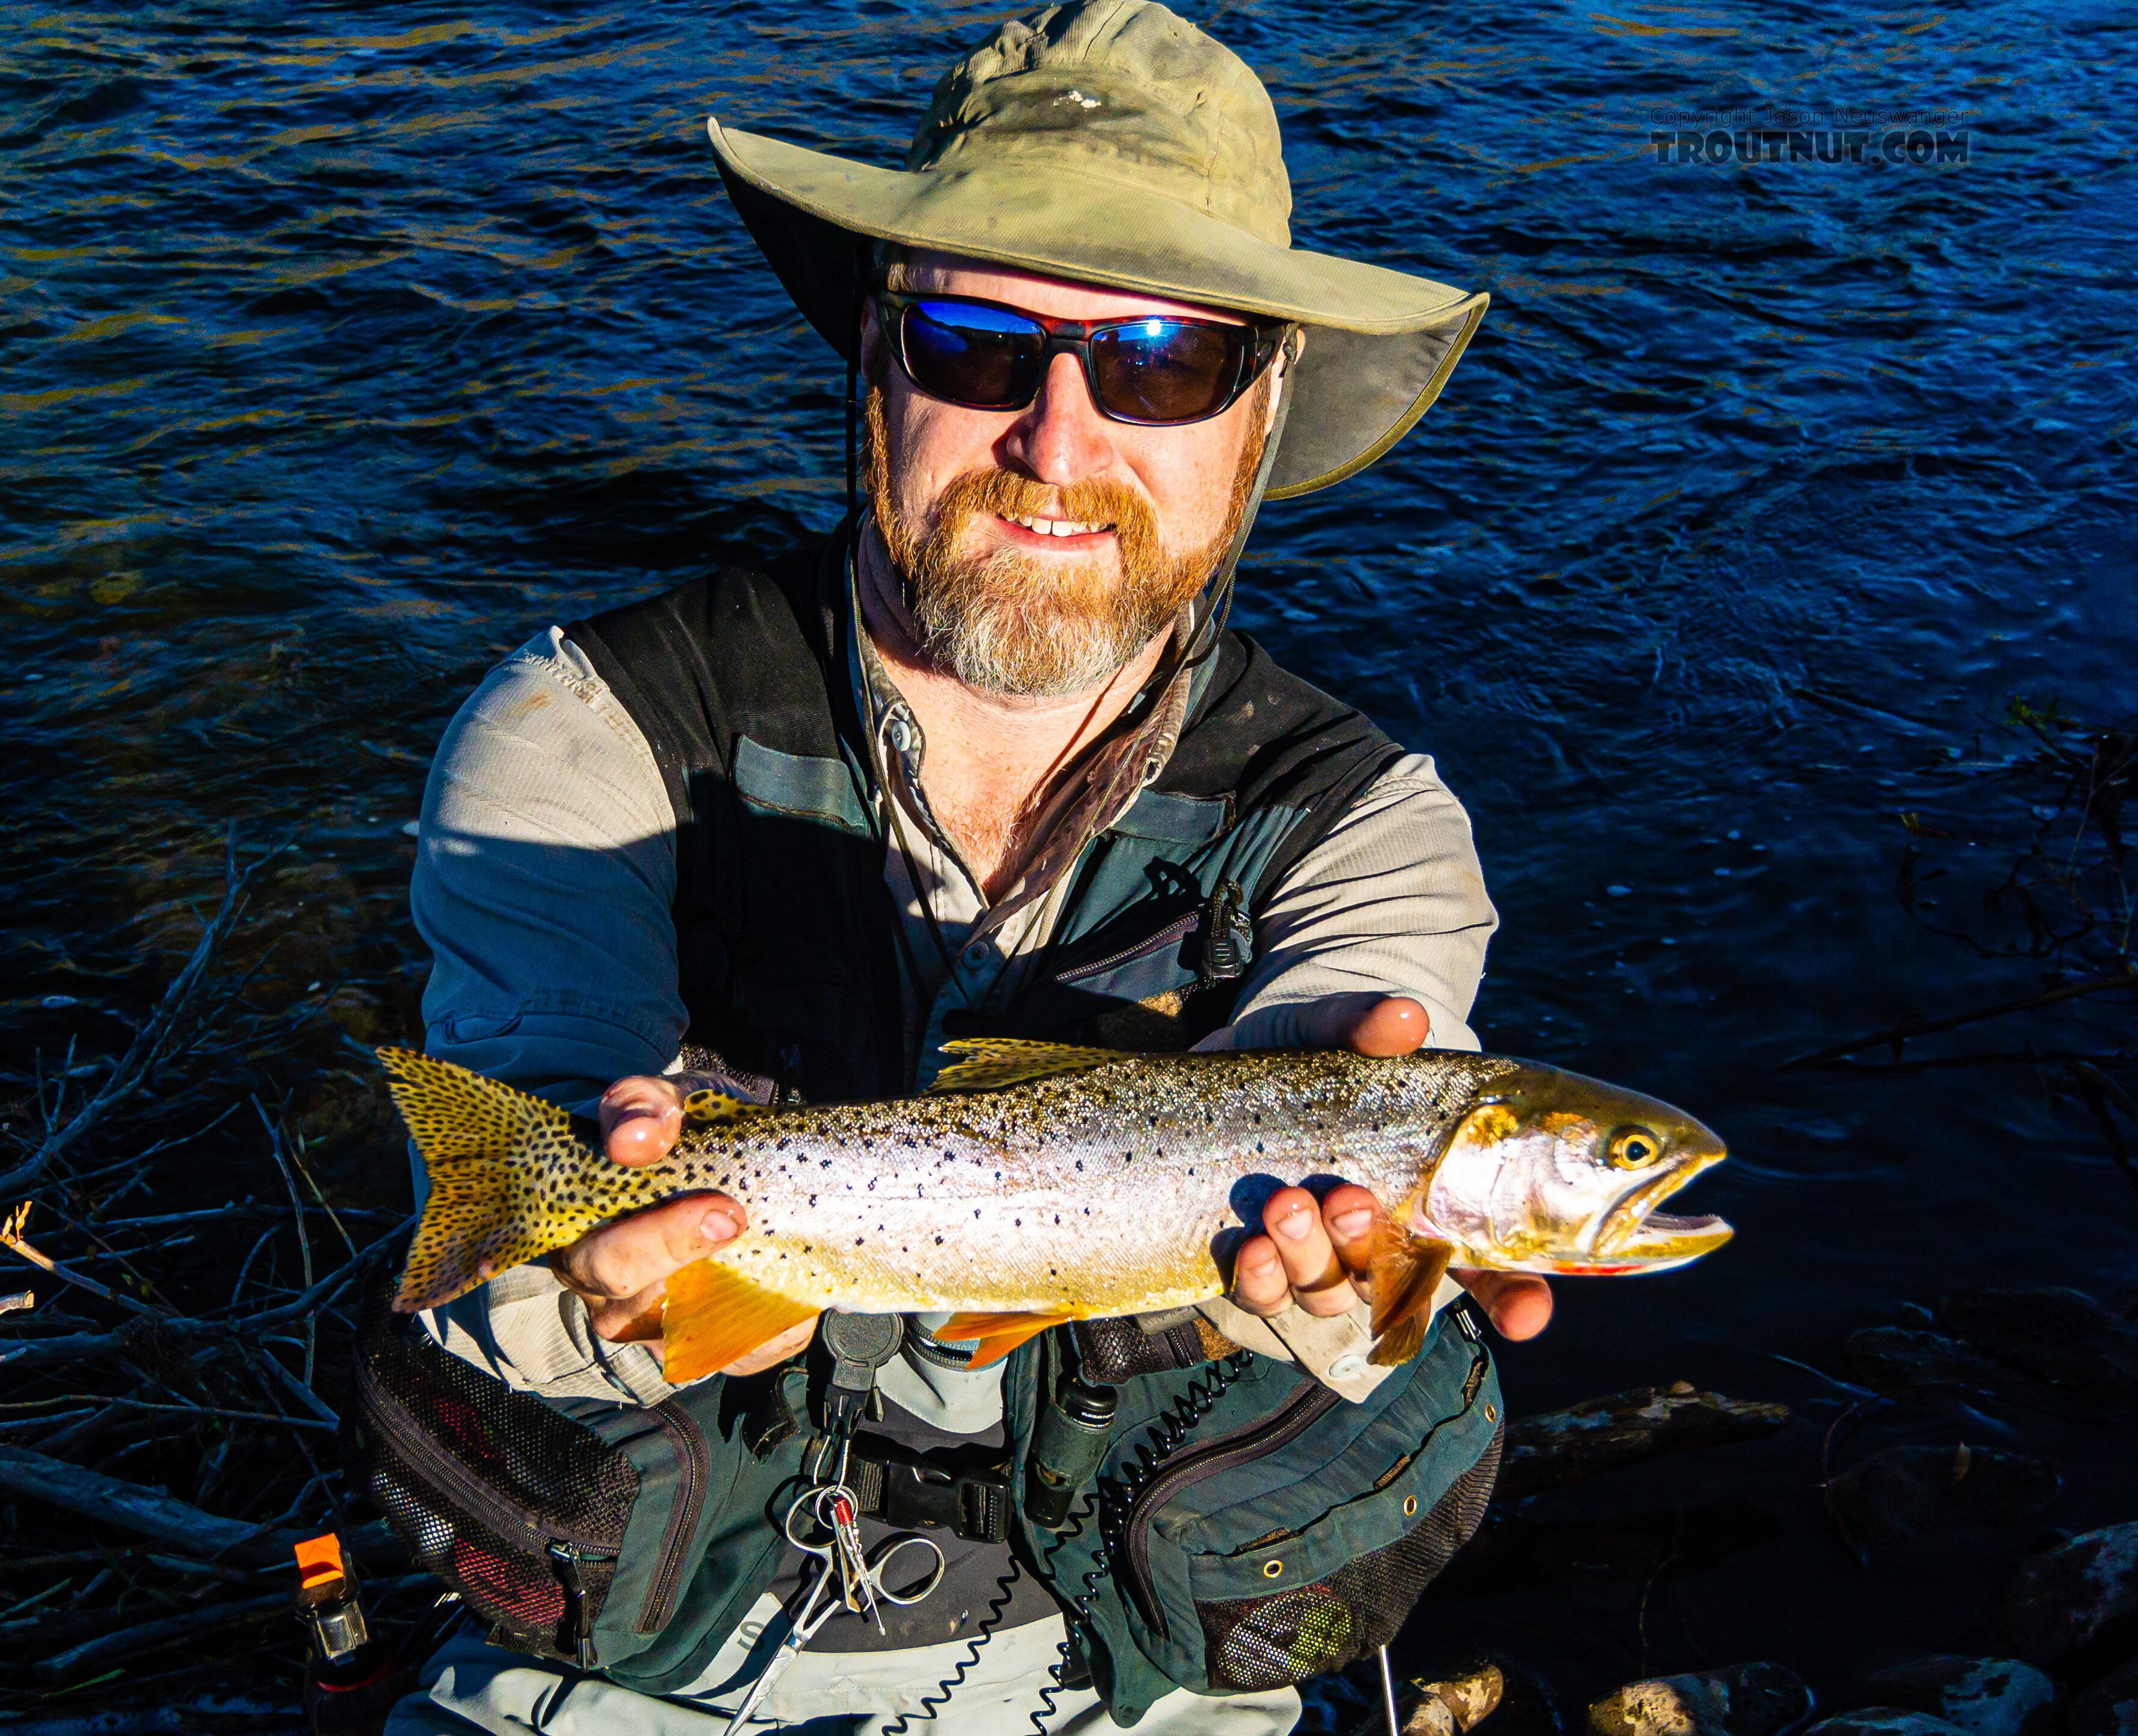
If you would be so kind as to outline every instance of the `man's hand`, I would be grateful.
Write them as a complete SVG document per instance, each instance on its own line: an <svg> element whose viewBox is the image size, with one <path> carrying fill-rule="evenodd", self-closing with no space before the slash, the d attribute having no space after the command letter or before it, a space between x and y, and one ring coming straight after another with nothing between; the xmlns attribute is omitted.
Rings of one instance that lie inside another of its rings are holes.
<svg viewBox="0 0 2138 1736"><path fill-rule="evenodd" d="M1235 1255L1233 1302L1247 1311L1268 1318L1295 1303L1311 1315L1327 1316L1348 1312L1363 1295L1374 1227L1381 1207L1368 1190L1345 1183L1320 1201L1301 1187L1281 1189L1267 1202L1262 1216L1265 1234L1247 1239ZM1393 1057L1421 1048L1430 1032L1427 1010L1416 1000L1363 993L1329 997L1307 1009L1301 1019L1305 1047L1348 1048L1363 1055ZM1512 1341L1533 1338L1548 1324L1553 1304L1548 1283L1533 1275L1459 1269L1452 1274L1482 1305L1498 1333ZM1230 1048L1229 1031L1221 1031L1196 1046L1205 1050Z"/></svg>
<svg viewBox="0 0 2138 1736"><path fill-rule="evenodd" d="M607 1341L622 1343L658 1339L667 1279L677 1270L716 1251L744 1229L747 1215L740 1202L720 1192L700 1192L665 1202L598 1229L549 1256L549 1264L564 1285L585 1300L593 1329ZM674 1078L639 1075L619 1080L605 1092L598 1108L605 1152L612 1161L634 1167L652 1163L671 1150L682 1129L682 1092ZM813 1316L719 1372L734 1376L752 1374L785 1359L808 1343L816 1327Z"/></svg>

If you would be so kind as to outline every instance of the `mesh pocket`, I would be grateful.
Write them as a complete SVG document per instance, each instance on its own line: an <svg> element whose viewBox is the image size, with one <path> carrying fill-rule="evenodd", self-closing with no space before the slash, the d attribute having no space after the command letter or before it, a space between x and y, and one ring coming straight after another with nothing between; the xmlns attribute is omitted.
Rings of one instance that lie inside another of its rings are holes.
<svg viewBox="0 0 2138 1736"><path fill-rule="evenodd" d="M369 1298L360 1327L350 1436L354 1470L419 1567L442 1578L511 1646L543 1656L578 1657L606 1598L640 1480L629 1458L537 1398L510 1389L395 1319L383 1290Z"/></svg>
<svg viewBox="0 0 2138 1736"><path fill-rule="evenodd" d="M1146 1334L1131 1317L1107 1317L1072 1323L1070 1329L1087 1377L1103 1384L1118 1386L1134 1378L1194 1368L1226 1354L1234 1348L1198 1316L1154 1334Z"/></svg>
<svg viewBox="0 0 2138 1736"><path fill-rule="evenodd" d="M1454 1482L1417 1526L1394 1543L1352 1560L1322 1581L1268 1596L1198 1603L1211 1687L1231 1691L1275 1689L1343 1665L1394 1638L1423 1591L1480 1525L1496 1476L1503 1436L1496 1431L1481 1459Z"/></svg>

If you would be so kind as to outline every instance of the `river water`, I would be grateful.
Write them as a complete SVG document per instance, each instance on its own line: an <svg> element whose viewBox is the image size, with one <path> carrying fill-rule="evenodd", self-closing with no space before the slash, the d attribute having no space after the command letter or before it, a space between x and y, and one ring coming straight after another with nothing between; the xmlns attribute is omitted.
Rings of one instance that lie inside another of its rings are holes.
<svg viewBox="0 0 2138 1736"><path fill-rule="evenodd" d="M2138 1207L2089 1122L2023 1069L1860 1079L1775 1070L1784 1058L1891 1022L2033 992L2042 968L1935 939L1896 903L1900 823L1931 771L2006 751L1978 734L2014 693L2102 720L2132 709L2132 158L2118 129L2138 95L2132 16L2072 0L1877 10L1712 4L1500 8L1313 0L1226 7L1199 20L1261 70L1283 118L1299 241L1491 290L1494 309L1438 407L1392 456L1342 487L1264 512L1235 617L1291 666L1433 754L1468 806L1502 922L1475 1021L1487 1043L1652 1089L1716 1123L1737 1153L1694 1197L1740 1228L1724 1255L1652 1285L1564 1285L1554 1331L1503 1359L1516 1411L1673 1377L1809 1407L1769 1464L1789 1528L1813 1534L1821 1381L1841 1332L1962 1283L2069 1283L2127 1295ZM188 902L214 896L224 828L295 844L275 893L286 949L263 983L292 997L335 981L357 1035L412 1037L425 958L405 913L409 822L442 723L489 662L543 626L683 580L720 544L786 544L837 514L839 378L754 254L713 173L704 117L892 164L940 67L997 17L993 8L895 3L274 7L0 7L0 761L7 1055L108 1050L187 942ZM1775 1651L1833 1679L1855 1662L1868 1589L1838 1549L1799 1537L1662 1589L1574 1580L1493 1607L1577 1691L1619 1670ZM1650 140L1680 110L1958 110L1965 162L1665 162ZM2058 1524L2110 1518L2077 1476ZM1924 1614L1926 1636L1961 1645L1972 1615Z"/></svg>

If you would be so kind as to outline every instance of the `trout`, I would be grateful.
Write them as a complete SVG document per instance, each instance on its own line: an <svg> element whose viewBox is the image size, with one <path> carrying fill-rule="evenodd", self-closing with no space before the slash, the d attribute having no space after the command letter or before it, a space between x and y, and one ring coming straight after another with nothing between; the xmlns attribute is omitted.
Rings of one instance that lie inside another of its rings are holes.
<svg viewBox="0 0 2138 1736"><path fill-rule="evenodd" d="M670 1277L662 1318L664 1373L674 1382L715 1371L827 1307L863 1312L951 1313L938 1339L975 1344L974 1366L994 1361L1036 1332L1071 1319L1162 1311L1223 1295L1227 1248L1272 1184L1331 1174L1367 1187L1382 1205L1369 1267L1375 1362L1391 1366L1418 1353L1440 1278L1450 1265L1552 1274L1615 1275L1669 1270L1714 1250L1733 1233L1720 1218L1666 1217L1654 1208L1726 1155L1715 1134L1663 1102L1544 1065L1469 1052L1428 1050L1394 1059L1312 1051L1142 1054L998 1038L946 1044L959 1057L922 1096L836 1106L764 1109L710 1090L691 1094L674 1150L642 1168L617 1164L583 1139L564 1109L460 1067L400 1049L381 1049L394 1098L427 1168L430 1188L395 1301L403 1312L439 1306L621 1216L696 1190L725 1192L745 1207L749 1227L716 1253Z"/></svg>

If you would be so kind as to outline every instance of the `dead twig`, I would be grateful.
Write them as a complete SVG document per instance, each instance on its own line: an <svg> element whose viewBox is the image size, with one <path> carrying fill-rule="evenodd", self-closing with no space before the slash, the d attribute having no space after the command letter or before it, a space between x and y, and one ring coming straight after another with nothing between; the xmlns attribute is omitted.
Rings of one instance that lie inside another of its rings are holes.
<svg viewBox="0 0 2138 1736"><path fill-rule="evenodd" d="M1897 1058L1900 1047L1912 1038L1948 1031L1994 1017L2040 1008L2068 1000L2122 987L2138 988L2138 973L2126 968L2112 974L2061 987L2028 998L1989 1006L1937 1021L1903 1021L1882 1031L1793 1058L1780 1064L1777 1070L1787 1070L1843 1059L1867 1048L1891 1046Z"/></svg>
<svg viewBox="0 0 2138 1736"><path fill-rule="evenodd" d="M109 1289L97 1280L48 1257L24 1239L22 1233L32 1208L32 1202L25 1201L0 1226L0 1246L66 1282L136 1314L152 1319L164 1318L167 1312Z"/></svg>
<svg viewBox="0 0 2138 1736"><path fill-rule="evenodd" d="M64 1105L64 1079L60 1082L47 1117L45 1135L27 1160L0 1177L0 1198L12 1196L34 1186L75 1147L123 1105L178 1050L181 1025L217 953L242 916L255 876L287 846L271 850L241 870L237 860L237 832L233 826L227 841L226 890L221 907L205 925L194 949L101 1084L70 1117L58 1119Z"/></svg>

